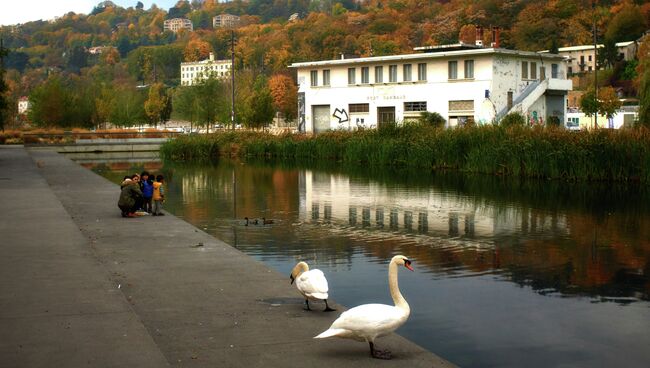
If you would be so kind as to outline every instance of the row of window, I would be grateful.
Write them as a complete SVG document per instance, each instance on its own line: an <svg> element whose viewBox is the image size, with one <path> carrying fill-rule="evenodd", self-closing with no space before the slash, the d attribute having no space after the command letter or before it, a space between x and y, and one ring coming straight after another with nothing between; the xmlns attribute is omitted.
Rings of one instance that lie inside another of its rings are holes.
<svg viewBox="0 0 650 368"><path fill-rule="evenodd" d="M404 102L404 112L420 112L427 111L427 101L418 101L416 102ZM369 113L369 103L360 103L358 104L349 104L348 109L349 113Z"/></svg>
<svg viewBox="0 0 650 368"><path fill-rule="evenodd" d="M402 64L402 81L406 82L413 81L412 74L412 64ZM388 65L388 83L394 83L398 82L398 65ZM384 66L374 66L374 83L384 83ZM361 67L360 70L361 84L370 84L370 67ZM426 81L426 69L427 63L418 63L418 74L417 81ZM357 83L357 68L348 68L348 84L352 85Z"/></svg>
<svg viewBox="0 0 650 368"><path fill-rule="evenodd" d="M183 79L187 78L191 78L190 79L195 77L195 74L193 73L182 73L182 77ZM211 72L213 73L209 73L210 75L221 76L226 76L228 72ZM204 75L203 74L203 73L197 73L196 76ZM209 74L204 74L207 76Z"/></svg>
<svg viewBox="0 0 650 368"><path fill-rule="evenodd" d="M403 64L401 70L402 77L401 81L406 82L414 81L413 76L413 64ZM474 79L474 60L464 60L464 79ZM448 61L448 78L451 80L459 79L458 74L458 61ZM399 71L398 65L388 65L388 83L397 83ZM427 81L427 63L417 63L417 81ZM384 83L384 66L374 66L374 83ZM360 84L370 84L370 67L360 67ZM348 85L354 85L358 83L357 78L357 74L358 68L348 68ZM319 74L317 70L312 70L310 73L310 86L319 86L318 79ZM322 71L322 86L330 86L330 70L326 69Z"/></svg>
<svg viewBox="0 0 650 368"><path fill-rule="evenodd" d="M474 60L464 60L464 73L463 75L464 79L474 79ZM454 80L459 79L458 72L458 61L448 61L448 80Z"/></svg>
<svg viewBox="0 0 650 368"><path fill-rule="evenodd" d="M459 74L459 61L452 60L448 62L448 80L470 79L474 79L474 60L463 60L463 71L462 79ZM533 80L538 79L537 72L537 62L521 61L521 71L522 79L527 80ZM401 69L402 73L402 81L406 82L413 81L412 70L412 64L403 64ZM388 65L388 83L398 83L398 65ZM427 81L427 63L419 63L417 66L417 81ZM374 83L384 83L384 66L374 66ZM360 84L370 84L370 67L360 67ZM359 68L348 68L348 85L354 85L358 83L357 76L357 72ZM317 70L312 70L310 73L310 85L314 87L319 85L318 80L319 74ZM322 71L322 86L330 86L330 70L326 69ZM558 78L559 70L558 64L551 64L551 68L552 78ZM546 69L540 66L540 79L546 79Z"/></svg>
<svg viewBox="0 0 650 368"><path fill-rule="evenodd" d="M183 71L193 71L212 70L225 69L229 69L230 65L226 64L222 64L220 65L205 66L189 67L181 67L182 72Z"/></svg>
<svg viewBox="0 0 650 368"><path fill-rule="evenodd" d="M533 62L521 61L521 71L522 79L526 80L527 79L533 80L538 79L537 72L537 63ZM551 66L551 78L558 78L559 72L559 65L554 63ZM543 65L539 68L540 74L540 79L546 79L546 69Z"/></svg>

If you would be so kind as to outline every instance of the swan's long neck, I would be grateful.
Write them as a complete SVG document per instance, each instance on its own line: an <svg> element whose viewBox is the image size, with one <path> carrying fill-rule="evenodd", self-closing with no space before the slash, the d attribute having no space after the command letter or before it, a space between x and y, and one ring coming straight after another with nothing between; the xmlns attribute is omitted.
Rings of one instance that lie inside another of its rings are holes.
<svg viewBox="0 0 650 368"><path fill-rule="evenodd" d="M391 295L394 302L395 306L409 313L410 312L410 308L407 302L402 295L399 289L398 280L398 265L394 262L389 263L389 286Z"/></svg>

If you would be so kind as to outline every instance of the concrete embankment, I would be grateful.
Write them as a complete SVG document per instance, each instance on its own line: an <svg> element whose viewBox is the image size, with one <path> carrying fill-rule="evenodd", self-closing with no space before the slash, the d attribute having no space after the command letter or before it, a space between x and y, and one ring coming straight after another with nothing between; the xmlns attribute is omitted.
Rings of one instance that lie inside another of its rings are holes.
<svg viewBox="0 0 650 368"><path fill-rule="evenodd" d="M61 366L128 367L192 366L203 367L373 367L380 366L448 367L453 365L395 334L380 339L377 345L393 350L393 361L377 361L369 357L367 344L344 340L313 340L313 336L326 329L344 308L338 305L339 313L303 312L301 300L285 274L281 274L174 216L123 219L116 208L119 187L51 150L0 147L0 328L0 365L15 367Z"/></svg>

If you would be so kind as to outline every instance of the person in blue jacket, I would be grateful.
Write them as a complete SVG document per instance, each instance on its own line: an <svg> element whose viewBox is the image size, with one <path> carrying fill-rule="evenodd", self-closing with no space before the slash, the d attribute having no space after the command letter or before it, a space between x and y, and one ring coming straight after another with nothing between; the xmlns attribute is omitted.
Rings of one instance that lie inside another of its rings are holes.
<svg viewBox="0 0 650 368"><path fill-rule="evenodd" d="M142 205L142 209L150 214L152 211L152 207L153 185L153 181L148 172L146 171L141 172L140 187L142 194L143 198Z"/></svg>

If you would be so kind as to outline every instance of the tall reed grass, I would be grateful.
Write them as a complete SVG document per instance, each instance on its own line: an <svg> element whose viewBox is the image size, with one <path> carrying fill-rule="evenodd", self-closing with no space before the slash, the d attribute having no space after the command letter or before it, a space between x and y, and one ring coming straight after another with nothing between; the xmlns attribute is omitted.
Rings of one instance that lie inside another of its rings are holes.
<svg viewBox="0 0 650 368"><path fill-rule="evenodd" d="M408 125L398 127L392 126L375 130L364 130L352 132L336 131L310 136L299 134L276 135L254 132L223 132L207 135L181 136L164 144L160 151L164 158L175 160L212 160L222 155L237 157L271 157L301 161L328 160L361 165L432 169L451 169L466 172L551 179L602 181L635 181L650 182L650 129L581 131L575 132L553 127L542 128L485 126L456 129L441 129L425 126Z"/></svg>

